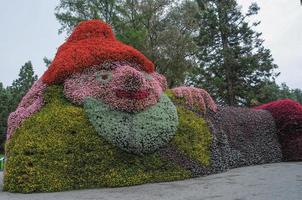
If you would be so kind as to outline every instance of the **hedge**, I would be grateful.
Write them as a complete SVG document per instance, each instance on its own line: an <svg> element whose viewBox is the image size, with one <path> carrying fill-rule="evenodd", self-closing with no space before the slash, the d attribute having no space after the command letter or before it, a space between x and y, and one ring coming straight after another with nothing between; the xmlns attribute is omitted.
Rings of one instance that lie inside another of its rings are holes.
<svg viewBox="0 0 302 200"><path fill-rule="evenodd" d="M208 118L212 125L211 130L213 134L214 140L211 151L213 167L212 171L217 172L223 171L229 168L233 168L267 163L280 162L282 158L281 148L277 138L275 125L272 117L269 112L261 110L255 110L246 108L226 107L220 107L216 114L208 115Z"/></svg>

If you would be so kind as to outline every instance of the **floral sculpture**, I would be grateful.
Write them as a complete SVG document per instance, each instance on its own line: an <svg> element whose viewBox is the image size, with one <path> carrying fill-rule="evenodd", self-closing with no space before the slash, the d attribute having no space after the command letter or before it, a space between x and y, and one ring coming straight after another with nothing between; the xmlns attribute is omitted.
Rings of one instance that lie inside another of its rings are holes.
<svg viewBox="0 0 302 200"><path fill-rule="evenodd" d="M24 97L15 112L11 113L8 120L8 129L6 149L7 160L4 173L4 190L24 193L33 192L58 191L85 188L126 186L154 182L171 181L221 172L235 167L274 162L282 161L282 148L279 143L278 130L283 129L284 119L279 118L266 106L262 109L219 107L205 90L191 87L180 87L168 90L165 77L155 71L153 63L137 50L118 41L115 37L110 26L98 19L81 22L58 51L49 68ZM301 140L298 130L290 141L295 144L295 137ZM294 112L292 103L283 102L289 107L288 112ZM301 160L301 148L296 153ZM275 119L278 123L275 128ZM300 116L302 111L298 110Z"/></svg>

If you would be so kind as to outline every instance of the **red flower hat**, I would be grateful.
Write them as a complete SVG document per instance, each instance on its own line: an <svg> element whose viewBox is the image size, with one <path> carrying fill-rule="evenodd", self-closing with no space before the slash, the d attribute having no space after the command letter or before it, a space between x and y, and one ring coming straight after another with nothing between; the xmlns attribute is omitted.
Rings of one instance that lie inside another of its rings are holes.
<svg viewBox="0 0 302 200"><path fill-rule="evenodd" d="M154 67L153 63L137 50L130 46L124 44L117 40L114 35L110 26L100 20L90 20L81 22L75 29L64 44L60 46L52 63L42 77L43 82L50 85L63 82L69 75L89 67L100 64L107 61L128 61L137 63L141 65L143 70L149 73L154 72Z"/></svg>

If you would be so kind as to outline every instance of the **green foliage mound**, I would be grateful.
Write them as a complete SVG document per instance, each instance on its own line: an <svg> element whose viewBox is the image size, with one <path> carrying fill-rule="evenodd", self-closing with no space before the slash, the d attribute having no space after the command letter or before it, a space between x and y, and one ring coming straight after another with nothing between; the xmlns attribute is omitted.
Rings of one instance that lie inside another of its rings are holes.
<svg viewBox="0 0 302 200"><path fill-rule="evenodd" d="M7 160L4 175L4 190L14 192L30 193L31 192L49 192L74 189L102 187L115 187L132 185L153 182L169 181L187 178L191 176L191 172L170 161L164 161L159 153L148 154L142 156L129 154L109 144L97 134L94 128L89 122L84 112L83 108L77 107L68 102L63 95L62 87L56 86L50 86L45 93L45 98L46 104L41 111L35 114L24 122L9 141L6 146L6 150Z"/></svg>

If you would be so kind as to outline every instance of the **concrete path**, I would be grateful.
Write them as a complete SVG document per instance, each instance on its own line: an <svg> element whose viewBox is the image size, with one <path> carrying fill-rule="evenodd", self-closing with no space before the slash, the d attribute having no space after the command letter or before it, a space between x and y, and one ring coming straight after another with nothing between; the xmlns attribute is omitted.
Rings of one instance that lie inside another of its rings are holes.
<svg viewBox="0 0 302 200"><path fill-rule="evenodd" d="M24 194L16 194L4 192L0 192L0 200L85 200L83 199L92 200L115 200L119 199L128 200L203 200L302 200L302 162L296 162L294 163L283 163L271 164L241 168L231 170L225 173L187 180L167 183L147 184L138 186L119 188L82 190L78 191L73 191L54 193ZM0 186L2 189L2 172Z"/></svg>

